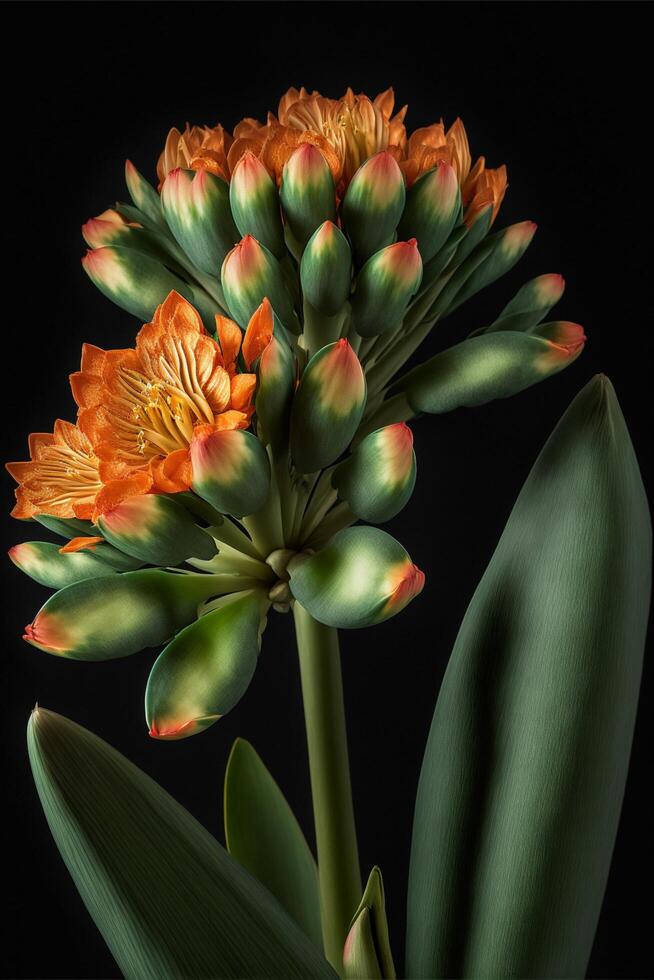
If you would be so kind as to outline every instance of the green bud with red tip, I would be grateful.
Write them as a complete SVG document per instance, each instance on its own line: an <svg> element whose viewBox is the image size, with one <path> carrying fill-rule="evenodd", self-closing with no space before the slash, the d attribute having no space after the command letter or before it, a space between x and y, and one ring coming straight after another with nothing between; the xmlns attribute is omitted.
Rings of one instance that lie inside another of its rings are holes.
<svg viewBox="0 0 654 980"><path fill-rule="evenodd" d="M218 277L224 257L240 237L232 216L229 199L229 189L226 182L205 170L192 171L179 168L167 175L161 190L162 207L168 225L175 239L198 269L206 274Z"/></svg>
<svg viewBox="0 0 654 980"><path fill-rule="evenodd" d="M264 445L270 444L274 452L278 453L287 443L291 407L296 379L296 364L295 359L287 343L275 334L261 354L258 365L258 383L255 402L257 422L257 435Z"/></svg>
<svg viewBox="0 0 654 980"><path fill-rule="evenodd" d="M424 575L412 562L404 548L392 537L380 529L368 526L358 526L339 531L323 549L308 557L298 556L289 563L290 589L294 597L316 619L326 625L341 628L360 628L380 623L401 611L424 587Z"/></svg>
<svg viewBox="0 0 654 980"><path fill-rule="evenodd" d="M8 553L10 559L19 569L40 584L49 588L58 589L88 578L95 578L116 574L116 570L90 552L82 551L67 554L61 553L59 545L49 542L25 542L13 546Z"/></svg>
<svg viewBox="0 0 654 980"><path fill-rule="evenodd" d="M506 330L519 330L529 332L547 315L552 307L560 300L565 288L565 282L562 276L557 274L546 274L531 280L524 285L491 325L485 328L484 333L496 332Z"/></svg>
<svg viewBox="0 0 654 980"><path fill-rule="evenodd" d="M345 338L322 348L312 357L304 371L294 398L291 413L291 455L298 470L303 473L314 472L334 462L349 445L360 423L366 400L366 386L364 373L359 360Z"/></svg>
<svg viewBox="0 0 654 980"><path fill-rule="evenodd" d="M246 152L239 161L233 171L229 187L229 198L234 221L241 236L250 234L273 253L277 258L282 258L286 253L278 190L274 182L263 163L252 152Z"/></svg>
<svg viewBox="0 0 654 980"><path fill-rule="evenodd" d="M352 273L352 257L350 247L344 235L332 221L325 221L318 227L309 240L303 253L300 266L300 275L303 294L312 306L321 313L330 316L335 315L343 306L350 294Z"/></svg>
<svg viewBox="0 0 654 980"><path fill-rule="evenodd" d="M357 980L361 977L394 980L396 974L391 949L385 907L385 898L381 871L375 866L370 875L359 906L353 917L343 950L344 980Z"/></svg>
<svg viewBox="0 0 654 980"><path fill-rule="evenodd" d="M416 461L411 430L401 421L373 431L361 441L350 457L337 467L332 477L332 484L338 491L339 497L347 502L352 512L358 517L370 523L382 523L389 520L401 511L411 497L416 481Z"/></svg>
<svg viewBox="0 0 654 980"><path fill-rule="evenodd" d="M160 262L145 253L130 247L110 245L88 251L82 262L83 269L100 291L117 305L144 322L150 321L157 306L161 304L172 290L177 291L197 307L197 298L186 282L170 271Z"/></svg>
<svg viewBox="0 0 654 980"><path fill-rule="evenodd" d="M198 607L208 599L242 587L243 576L230 575L184 574L150 569L88 579L70 585L51 596L25 631L24 638L30 644L48 653L72 659L97 661L123 657L165 642L181 628L196 618Z"/></svg>
<svg viewBox="0 0 654 980"><path fill-rule="evenodd" d="M409 303L420 286L422 275L422 262L415 238L405 242L398 242L380 250L365 263L357 278L352 303L354 325L358 333L364 337L380 335L399 326Z"/></svg>
<svg viewBox="0 0 654 980"><path fill-rule="evenodd" d="M131 198L136 208L140 211L154 224L162 228L166 228L166 222L162 212L160 196L156 191L145 179L130 161L126 159L125 166L125 180Z"/></svg>
<svg viewBox="0 0 654 980"><path fill-rule="evenodd" d="M342 206L344 225L358 260L363 262L380 249L392 242L404 209L406 195L404 177L397 162L389 151L382 151L368 158L355 173L348 187Z"/></svg>
<svg viewBox="0 0 654 980"><path fill-rule="evenodd" d="M187 509L173 499L162 494L144 494L127 498L98 518L97 525L108 542L127 554L153 565L164 566L176 566L191 558L208 559L216 555L216 547L212 538L195 524Z"/></svg>
<svg viewBox="0 0 654 980"><path fill-rule="evenodd" d="M411 371L394 385L392 391L404 392L413 411L435 414L451 411L460 407L475 407L496 399L511 396L564 369L580 355L586 339L582 327L577 324L561 321L537 326L531 334L514 331L495 332L470 338L442 352Z"/></svg>
<svg viewBox="0 0 654 980"><path fill-rule="evenodd" d="M283 326L296 335L300 328L290 295L287 291L279 264L271 252L251 235L247 235L226 255L221 272L222 285L231 315L244 330L246 328L252 315L266 297Z"/></svg>
<svg viewBox="0 0 654 980"><path fill-rule="evenodd" d="M259 510L267 498L270 486L270 463L265 449L255 435L243 430L226 430L210 431L208 427L197 427L190 449L193 477L192 489L201 497L222 513L233 515L238 518L252 514Z"/></svg>
<svg viewBox="0 0 654 980"><path fill-rule="evenodd" d="M408 193L406 205L398 230L399 237L403 239L413 238L417 239L422 259L425 264L435 256L446 243L459 217L461 206L461 198L457 176L452 166L442 162L438 167L424 174L413 184Z"/></svg>
<svg viewBox="0 0 654 980"><path fill-rule="evenodd" d="M303 247L318 226L326 220L336 221L336 194L333 177L329 166L325 158L318 148L309 143L302 143L291 155L284 167L280 189L280 197L285 217L292 234L299 246Z"/></svg>
<svg viewBox="0 0 654 980"><path fill-rule="evenodd" d="M146 719L151 737L170 740L184 738L204 730L233 708L247 690L256 667L268 603L264 592L254 590L235 593L219 601L213 609L178 633L157 658L150 674L145 695Z"/></svg>

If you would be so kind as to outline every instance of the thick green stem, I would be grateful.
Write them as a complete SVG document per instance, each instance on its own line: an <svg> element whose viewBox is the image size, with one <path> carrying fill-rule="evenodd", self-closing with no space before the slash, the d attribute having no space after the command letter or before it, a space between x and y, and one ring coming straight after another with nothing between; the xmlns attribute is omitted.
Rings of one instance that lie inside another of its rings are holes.
<svg viewBox="0 0 654 980"><path fill-rule="evenodd" d="M319 873L323 936L326 957L337 972L342 975L342 953L350 921L361 899L361 883L350 779L338 637L335 629L320 624L296 601L293 605L299 656L309 759Z"/></svg>

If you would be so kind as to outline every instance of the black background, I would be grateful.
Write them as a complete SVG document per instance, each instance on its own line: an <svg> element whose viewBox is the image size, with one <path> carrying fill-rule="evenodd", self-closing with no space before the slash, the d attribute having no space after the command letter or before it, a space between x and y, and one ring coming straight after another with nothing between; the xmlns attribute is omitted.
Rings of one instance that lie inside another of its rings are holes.
<svg viewBox="0 0 654 980"><path fill-rule="evenodd" d="M186 121L233 124L245 115L264 116L290 84L339 96L348 84L372 95L393 83L400 104L410 103L409 128L463 116L474 154L484 153L491 167L507 162L510 185L500 224L530 218L540 225L535 241L518 268L463 309L426 342L430 353L491 319L524 281L540 273L561 271L568 287L556 315L583 323L590 338L585 353L569 370L509 401L414 424L420 478L413 501L389 527L428 575L425 591L407 612L381 627L342 635L353 782L363 870L378 862L384 873L396 961L401 964L406 877L414 794L424 743L440 680L463 613L535 456L572 397L597 370L613 379L647 479L649 456L651 288L651 163L644 143L651 136L647 4L367 4L80 3L7 5L5 43L20 59L5 75L3 225L9 234L2 288L4 458L24 459L27 433L51 428L53 417L75 415L66 376L76 369L82 340L108 347L131 346L137 323L98 294L79 267L81 222L125 195L121 171L127 155L150 179L168 128ZM2 686L4 857L14 869L3 881L5 977L114 977L118 971L70 881L47 829L29 774L23 731L34 700L91 728L140 765L219 836L222 775L230 745L237 734L251 739L277 778L310 836L311 821L299 686L290 618L272 615L254 683L240 706L206 734L173 744L147 738L141 702L153 652L105 664L66 663L23 645L19 635L47 594L6 562L3 568L5 613ZM652 676L647 664L629 781L610 880L589 971L592 977L644 977L651 971L651 869L647 851L653 819L647 795ZM7 545L35 535L7 517ZM10 508L12 483L5 479L5 508Z"/></svg>

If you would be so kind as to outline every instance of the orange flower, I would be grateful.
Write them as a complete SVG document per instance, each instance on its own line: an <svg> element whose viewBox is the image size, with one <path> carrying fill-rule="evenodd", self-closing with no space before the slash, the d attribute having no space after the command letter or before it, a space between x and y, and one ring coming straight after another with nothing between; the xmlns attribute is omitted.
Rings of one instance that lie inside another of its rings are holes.
<svg viewBox="0 0 654 980"><path fill-rule="evenodd" d="M177 293L172 291L138 335L135 349L105 351L87 344L83 349L81 371L71 376L72 392L79 407L79 427L89 439L99 460L99 477L107 485L97 496L93 519L125 497L150 491L172 493L189 489L192 479L189 447L196 425L206 425L216 430L246 428L254 410L251 404L257 375L236 372L235 363L240 347L241 330L235 325L230 352L223 352L217 342L206 333L197 311ZM272 310L268 307L270 330L272 334Z"/></svg>
<svg viewBox="0 0 654 980"><path fill-rule="evenodd" d="M311 143L319 148L329 163L340 197L360 164L377 152L388 149L398 162L409 186L421 175L444 161L453 166L462 189L465 221L469 226L489 203L493 206L493 220L497 214L507 186L506 167L488 171L483 156L473 166L465 128L458 118L446 132L443 121L415 130L408 139L404 123L407 107L393 115L395 99L392 87L371 99L364 94L355 95L350 87L341 99L331 99L305 89L290 88L280 100L277 116L270 112L265 123L247 117L234 128L233 138L221 127L186 127L184 134L171 130L157 168L160 182L177 166L211 170L228 181L237 163L246 152L254 153L280 183L284 164L300 143Z"/></svg>
<svg viewBox="0 0 654 980"><path fill-rule="evenodd" d="M6 468L19 484L15 494L17 502L11 516L24 519L31 518L39 514L47 514L58 517L87 519L92 516L95 498L102 485L99 473L99 460L87 436L75 425L65 421L56 420L53 433L34 433L29 438L30 461L7 463Z"/></svg>

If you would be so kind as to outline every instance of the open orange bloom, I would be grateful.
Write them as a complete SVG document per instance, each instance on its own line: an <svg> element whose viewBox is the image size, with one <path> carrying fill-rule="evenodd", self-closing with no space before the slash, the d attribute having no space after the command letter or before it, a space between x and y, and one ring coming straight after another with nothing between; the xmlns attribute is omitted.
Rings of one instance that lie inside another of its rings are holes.
<svg viewBox="0 0 654 980"><path fill-rule="evenodd" d="M93 519L128 496L148 492L177 492L189 489L192 479L189 448L196 426L201 425L217 430L247 428L253 411L252 401L257 375L237 372L235 364L241 344L241 330L233 324L239 335L232 333L228 352L207 334L195 308L178 294L172 291L138 335L135 349L105 351L91 345L84 345L81 370L70 377L73 394L80 410L77 424L94 448L99 460L98 474L105 487L97 494ZM272 335L272 311L268 304L255 313L253 331L261 333L261 320L267 320ZM250 331L248 347L254 342Z"/></svg>
<svg viewBox="0 0 654 980"><path fill-rule="evenodd" d="M221 127L187 127L183 135L176 129L171 130L156 169L161 183L174 167L207 169L228 181L239 159L248 151L256 154L279 183L284 166L292 152L302 143L311 143L319 148L329 164L340 196L360 165L369 157L383 149L392 152L410 185L422 174L444 161L454 166L461 186L466 222L469 226L487 205L492 205L495 219L507 187L506 167L489 170L481 156L473 166L465 128L458 118L446 132L442 121L416 130L408 138L404 123L407 107L394 114L395 99L392 87L371 99L364 94L355 95L350 88L341 99L331 99L305 89L290 88L280 101L277 115L269 113L265 124L248 117L235 126L233 138Z"/></svg>
<svg viewBox="0 0 654 980"><path fill-rule="evenodd" d="M30 461L7 463L6 468L19 484L15 494L17 502L11 516L24 519L31 518L39 514L48 514L56 517L88 519L92 516L95 498L102 486L99 470L99 460L88 437L74 424L57 419L53 433L34 433L29 438Z"/></svg>

